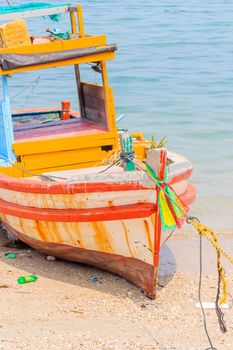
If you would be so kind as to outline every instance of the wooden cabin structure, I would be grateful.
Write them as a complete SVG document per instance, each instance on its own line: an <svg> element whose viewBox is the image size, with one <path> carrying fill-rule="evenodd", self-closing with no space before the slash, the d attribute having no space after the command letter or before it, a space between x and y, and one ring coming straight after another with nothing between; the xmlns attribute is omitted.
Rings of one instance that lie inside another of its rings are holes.
<svg viewBox="0 0 233 350"><path fill-rule="evenodd" d="M0 34L2 46L0 50L0 73L3 85L3 100L0 104L0 155L26 169L35 173L41 173L45 171L68 169L93 165L99 162L105 157L107 152L118 147L118 137L112 89L108 84L107 65L107 60L113 60L116 49L116 45L108 45L105 35L96 36L86 34L84 28L81 5L68 7L64 6L53 8L27 11L17 13L18 20L14 20L15 13L0 15L0 21L10 20L13 21L0 27ZM76 79L80 110L80 115L75 111L69 111L66 119L62 118L62 109L41 108L36 110L18 111L12 115L10 104L8 81L9 77L17 78L18 73L63 66L73 65ZM66 13L70 15L71 31L69 40L58 40L34 45L28 32L25 20L30 17L48 15L53 12L60 14ZM80 74L80 65L88 62L96 64L102 76L102 84L99 85L83 81ZM2 173L15 176L29 176L15 167L1 159L0 164ZM55 116L54 121L49 121L46 125L40 124L40 116L52 112ZM35 123L28 125L18 123L14 128L14 121L26 118L32 117Z"/></svg>

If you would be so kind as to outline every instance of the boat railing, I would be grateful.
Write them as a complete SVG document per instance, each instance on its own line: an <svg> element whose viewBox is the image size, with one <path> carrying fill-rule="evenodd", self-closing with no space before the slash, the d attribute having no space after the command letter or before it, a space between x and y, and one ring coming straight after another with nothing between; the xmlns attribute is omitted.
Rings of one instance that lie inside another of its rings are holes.
<svg viewBox="0 0 233 350"><path fill-rule="evenodd" d="M6 13L0 14L0 22L13 21L17 18L18 19L32 18L34 17L49 16L63 14L70 14L71 26L72 30L72 34L78 34L80 38L85 36L84 29L83 19L82 14L82 9L81 5L74 5L70 6L64 5L60 5L62 6L43 8L33 8L29 10L25 10L14 12L13 7L12 8L12 12L8 12Z"/></svg>

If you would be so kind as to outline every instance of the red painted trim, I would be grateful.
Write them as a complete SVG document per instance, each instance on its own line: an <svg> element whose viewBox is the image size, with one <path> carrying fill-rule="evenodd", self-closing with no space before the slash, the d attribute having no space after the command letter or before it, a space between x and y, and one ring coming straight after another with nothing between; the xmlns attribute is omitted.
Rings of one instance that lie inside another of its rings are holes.
<svg viewBox="0 0 233 350"><path fill-rule="evenodd" d="M187 206L191 205L195 200L196 198L196 190L195 186L191 183L189 183L187 187L186 192L182 194L179 198L183 204L184 203Z"/></svg>
<svg viewBox="0 0 233 350"><path fill-rule="evenodd" d="M192 168L191 168L187 170L178 175L173 177L169 183L169 185L171 185L178 182L188 179L192 174L193 170Z"/></svg>
<svg viewBox="0 0 233 350"><path fill-rule="evenodd" d="M156 208L155 204L147 204L142 203L138 204L112 207L95 208L85 209L45 209L23 206L0 200L0 211L6 214L22 218L34 220L50 221L55 222L85 222L104 221L119 220L140 218L149 217L155 212Z"/></svg>
<svg viewBox="0 0 233 350"><path fill-rule="evenodd" d="M0 175L0 188L8 189L9 190L30 193L55 194L68 194L79 193L102 192L122 191L139 190L149 190L152 188L146 188L139 184L139 182L117 183L83 183L67 184L63 182L45 182L33 181L25 179L19 178L15 178L3 175ZM193 170L189 170L175 177L171 180L170 184L181 181L188 178L191 174Z"/></svg>
<svg viewBox="0 0 233 350"><path fill-rule="evenodd" d="M67 194L80 193L101 192L124 191L135 190L148 189L150 188L145 188L137 182L121 183L82 183L68 184L60 182L46 182L32 181L25 179L14 178L0 175L0 188L16 191L29 193L54 194Z"/></svg>

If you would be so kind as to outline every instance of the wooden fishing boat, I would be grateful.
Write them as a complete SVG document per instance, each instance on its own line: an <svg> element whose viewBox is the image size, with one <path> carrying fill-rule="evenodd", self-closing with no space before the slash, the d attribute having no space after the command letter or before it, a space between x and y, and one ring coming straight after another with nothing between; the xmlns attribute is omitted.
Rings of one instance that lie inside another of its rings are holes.
<svg viewBox="0 0 233 350"><path fill-rule="evenodd" d="M189 205L195 200L195 188L189 181L192 171L192 165L187 159L163 148L151 148L151 143L145 140L141 133L118 132L117 128L112 89L108 85L106 61L114 59L116 45L107 45L105 36L93 36L84 34L81 6L44 6L40 4L31 8L24 7L22 11L12 6L10 11L0 14L0 21L11 21L0 27L2 48L0 50L0 72L3 84L3 99L0 104L0 218L10 237L20 239L41 252L60 258L92 265L119 275L141 288L151 298L155 297L157 272L158 268L162 225L158 201L159 190L164 187L165 170L168 172L167 182L179 197L182 203ZM74 65L80 108L79 112L71 110L69 101L62 101L61 107L11 111L8 87L9 76L15 77L22 72ZM68 38L56 40L41 37L34 45L28 32L24 18L58 14L70 13L71 29ZM90 63L102 75L102 85L81 81L80 64ZM158 178L158 183L149 177L143 166L146 162Z"/></svg>

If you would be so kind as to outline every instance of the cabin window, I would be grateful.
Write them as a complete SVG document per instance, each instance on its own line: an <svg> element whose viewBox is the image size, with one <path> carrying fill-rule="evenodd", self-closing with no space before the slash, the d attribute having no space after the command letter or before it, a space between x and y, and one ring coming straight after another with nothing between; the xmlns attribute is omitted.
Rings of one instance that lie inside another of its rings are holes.
<svg viewBox="0 0 233 350"><path fill-rule="evenodd" d="M20 80L18 73L8 80L10 87L10 98L14 133L15 132L32 129L37 129L52 126L56 126L74 122L78 120L86 120L97 124L107 128L107 118L105 96L105 92L102 83L102 74L98 64L93 63L90 63L79 66L72 66L53 69L48 69L35 72L26 72L20 74Z"/></svg>

